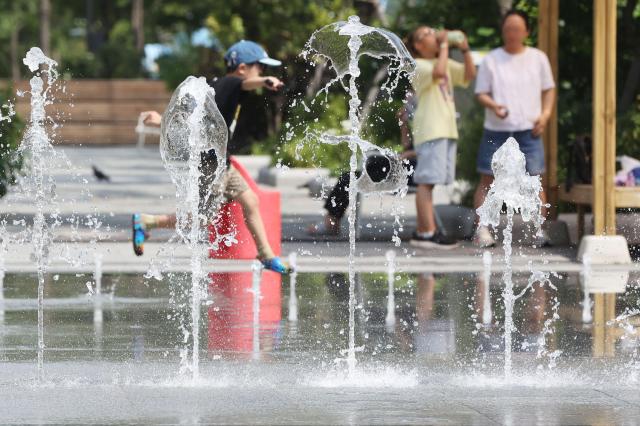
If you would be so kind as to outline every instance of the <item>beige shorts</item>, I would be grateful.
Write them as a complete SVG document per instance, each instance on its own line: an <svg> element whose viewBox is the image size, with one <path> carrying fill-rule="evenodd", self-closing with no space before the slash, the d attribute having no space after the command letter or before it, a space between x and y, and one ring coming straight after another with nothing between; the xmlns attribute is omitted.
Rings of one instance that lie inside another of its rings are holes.
<svg viewBox="0 0 640 426"><path fill-rule="evenodd" d="M222 203L234 200L240 196L244 192L250 188L243 176L231 164L225 172L221 184L212 185L208 187L204 186L200 186L200 197L203 201L201 213L209 217L213 214L217 213L216 203Z"/></svg>
<svg viewBox="0 0 640 426"><path fill-rule="evenodd" d="M226 172L224 177L222 186L217 190L222 192L225 201L231 201L235 199L244 192L250 188L241 173L231 165Z"/></svg>

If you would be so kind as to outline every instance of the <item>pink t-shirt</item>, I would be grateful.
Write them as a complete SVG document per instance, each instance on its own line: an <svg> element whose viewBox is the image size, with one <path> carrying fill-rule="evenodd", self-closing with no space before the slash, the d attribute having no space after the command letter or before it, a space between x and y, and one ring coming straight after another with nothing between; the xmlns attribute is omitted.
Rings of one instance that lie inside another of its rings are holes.
<svg viewBox="0 0 640 426"><path fill-rule="evenodd" d="M489 93L496 103L503 105L508 109L508 116L501 120L491 109L485 109L484 127L490 130L499 131L519 131L532 129L542 110L541 99L541 92L555 87L554 81L549 61L545 53L536 48L526 47L523 52L516 54L509 54L502 48L493 49L483 60L479 68L476 80L475 94Z"/></svg>

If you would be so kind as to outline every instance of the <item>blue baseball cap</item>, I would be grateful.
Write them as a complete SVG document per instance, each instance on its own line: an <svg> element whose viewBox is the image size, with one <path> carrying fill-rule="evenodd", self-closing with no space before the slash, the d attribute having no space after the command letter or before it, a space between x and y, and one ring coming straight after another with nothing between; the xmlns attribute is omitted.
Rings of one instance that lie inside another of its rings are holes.
<svg viewBox="0 0 640 426"><path fill-rule="evenodd" d="M234 69L242 63L249 64L258 62L259 63L270 66L281 66L281 61L269 57L266 51L258 44L254 42L245 40L241 40L230 47L223 57L228 68Z"/></svg>

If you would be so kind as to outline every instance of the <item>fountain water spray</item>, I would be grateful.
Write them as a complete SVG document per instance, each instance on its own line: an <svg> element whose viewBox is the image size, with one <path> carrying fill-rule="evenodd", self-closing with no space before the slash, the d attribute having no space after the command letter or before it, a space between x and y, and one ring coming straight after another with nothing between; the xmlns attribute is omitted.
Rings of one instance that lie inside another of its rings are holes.
<svg viewBox="0 0 640 426"><path fill-rule="evenodd" d="M103 257L102 253L95 252L94 257L94 270L93 274L95 289L95 294L93 294L94 308L94 323L96 330L96 337L101 338L102 333L103 313L102 304L103 306L102 283L102 278L103 274L102 269L103 261Z"/></svg>
<svg viewBox="0 0 640 426"><path fill-rule="evenodd" d="M297 322L298 318L298 304L296 292L297 276L297 252L291 252L288 258L289 264L293 271L290 274L290 290L288 310L288 320L293 323Z"/></svg>
<svg viewBox="0 0 640 426"><path fill-rule="evenodd" d="M45 219L45 211L55 197L55 185L52 178L46 175L51 159L52 146L45 127L47 116L44 107L52 102L47 97L58 76L56 62L45 56L39 48L33 46L26 55L22 62L36 75L30 79L31 113L28 126L18 153L28 160L25 176L21 180L21 190L34 201L36 208L32 230L33 257L37 266L38 291L37 296L38 320L37 365L39 379L44 380L44 294L45 276L48 265L49 256L48 249L51 238L51 230Z"/></svg>
<svg viewBox="0 0 640 426"><path fill-rule="evenodd" d="M491 274L492 260L492 256L490 251L483 251L483 284L484 288L483 291L482 314L482 323L485 327L491 325L492 319L492 312L491 301L490 284Z"/></svg>
<svg viewBox="0 0 640 426"><path fill-rule="evenodd" d="M385 319L385 325L388 332L392 333L395 327L396 320L394 290L396 266L395 262L396 254L393 250L386 251L387 269L388 292L387 299L387 311Z"/></svg>
<svg viewBox="0 0 640 426"><path fill-rule="evenodd" d="M583 267L580 273L581 275L581 281L583 285L583 290L582 315L582 322L586 324L591 323L593 319L592 312L592 303L589 291L586 285L587 280L591 273L591 261L589 255L585 255L583 258Z"/></svg>
<svg viewBox="0 0 640 426"><path fill-rule="evenodd" d="M35 205L33 224L29 230L24 219L20 221L25 227L24 232L17 233L6 239L12 243L24 243L30 238L33 249L31 256L36 265L38 284L37 299L38 323L37 364L38 378L42 381L44 377L44 291L45 277L50 261L49 248L52 242L54 229L66 221L70 227L71 235L67 243L56 252L56 257L68 263L73 267L78 267L88 260L88 252L93 251L96 240L100 238L98 231L102 224L93 214L80 214L73 212L70 218L63 219L60 208L55 180L51 171L61 166L68 171L71 178L83 184L88 183L80 175L62 152L56 151L51 143L55 133L48 134L49 130L55 131L59 126L46 112L45 107L54 103L53 94L58 91L64 92L65 86L58 83L57 63L43 54L39 47L31 47L22 62L35 74L30 80L30 118L21 144L15 154L15 162L23 161L22 173L18 176L15 188L11 190L11 196L24 200L30 205ZM88 249L78 244L79 251L71 251L69 243L79 242L79 227L87 227L94 232ZM84 188L80 194L86 198L91 198L91 194ZM74 199L67 198L60 200L74 206ZM0 116L0 120L6 120L6 116ZM23 96L24 92L18 92L18 96ZM9 115L14 110L10 106Z"/></svg>
<svg viewBox="0 0 640 426"><path fill-rule="evenodd" d="M341 136L325 134L319 136L320 142L334 145L346 142L351 152L349 167L350 184L348 189L349 201L348 217L349 229L349 343L347 355L347 363L350 375L354 371L356 362L355 353L355 272L356 202L358 193L406 192L407 182L407 175L399 155L388 149L382 148L362 139L360 135L362 123L360 113L361 102L356 81L360 75L359 62L360 56L367 55L380 59L389 59L392 63L388 71L396 71L396 78L387 86L382 86L389 92L397 85L399 77L402 73L412 73L415 68L415 62L400 39L391 32L361 24L357 16L350 16L347 22L339 22L328 25L316 31L309 40L304 55L313 54L328 60L337 75L322 91L326 91L331 84L349 76L348 82L349 106L350 135ZM372 178L364 167L360 177L356 178L359 151L363 154L365 160L373 155L380 155L387 158L386 177L381 180Z"/></svg>
<svg viewBox="0 0 640 426"><path fill-rule="evenodd" d="M256 360L260 358L260 310L261 288L261 282L263 266L259 261L256 260L252 262L252 289L253 315L252 327L253 331L252 340L252 359Z"/></svg>
<svg viewBox="0 0 640 426"><path fill-rule="evenodd" d="M199 375L199 349L200 309L204 294L206 273L204 267L209 248L207 230L208 222L217 216L221 200L221 192L212 190L220 185L224 175L228 132L224 120L215 103L215 92L207 83L204 77L197 78L190 76L176 88L162 118L160 148L162 160L176 187L177 207L176 215L177 219L176 228L177 237L189 247L191 254L191 312L190 337L192 342L190 371L195 380Z"/></svg>
<svg viewBox="0 0 640 426"><path fill-rule="evenodd" d="M6 229L6 221L2 220L0 223L0 325L4 325L5 310L4 303L4 281L6 273L6 257L8 250L8 235Z"/></svg>
<svg viewBox="0 0 640 426"><path fill-rule="evenodd" d="M543 207L540 197L542 186L539 176L530 176L526 171L526 162L524 154L520 151L518 143L514 138L510 137L495 153L492 159L492 168L494 175L494 181L491 186L484 202L477 210L480 226L490 226L497 228L500 223L500 216L503 204L507 206L507 224L503 231L503 244L505 268L503 275L504 288L503 295L505 306L504 334L505 348L505 362L504 369L506 378L510 378L512 367L512 335L515 330L513 322L513 313L515 298L512 277L512 239L513 217L516 212L520 212L522 219L526 222L532 222L538 234L541 233L541 228L544 218L541 212Z"/></svg>

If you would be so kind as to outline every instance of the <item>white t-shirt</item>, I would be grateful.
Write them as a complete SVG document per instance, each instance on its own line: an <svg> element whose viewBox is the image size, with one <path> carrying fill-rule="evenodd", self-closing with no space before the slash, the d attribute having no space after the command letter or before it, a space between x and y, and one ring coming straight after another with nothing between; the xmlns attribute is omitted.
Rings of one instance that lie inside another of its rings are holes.
<svg viewBox="0 0 640 426"><path fill-rule="evenodd" d="M482 61L477 76L475 90L475 94L486 93L490 94L494 101L508 109L508 117L501 119L490 109L485 109L484 127L489 130L500 131L519 131L532 129L536 120L541 113L541 92L555 87L552 73L549 61L545 53L536 48L526 47L523 52L516 54L509 54L502 48L493 49Z"/></svg>

